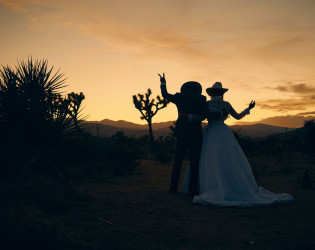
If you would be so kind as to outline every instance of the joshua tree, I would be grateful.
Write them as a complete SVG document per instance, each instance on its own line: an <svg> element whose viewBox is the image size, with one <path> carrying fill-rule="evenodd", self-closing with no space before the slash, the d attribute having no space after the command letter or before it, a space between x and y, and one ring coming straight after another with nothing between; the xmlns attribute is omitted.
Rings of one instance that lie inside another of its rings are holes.
<svg viewBox="0 0 315 250"><path fill-rule="evenodd" d="M80 94L77 94L73 92L69 93L71 94L68 94L69 108L69 114L72 118L74 122L76 130L79 131L81 130L79 126L78 125L81 119L79 119L80 110L81 104L82 102L85 98L84 94L81 91Z"/></svg>
<svg viewBox="0 0 315 250"><path fill-rule="evenodd" d="M142 94L138 94L138 96L134 95L133 98L133 102L135 106L140 112L142 116L139 118L144 119L148 122L149 130L149 136L151 144L154 140L154 138L152 130L152 119L154 115L158 112L158 110L165 108L169 102L165 99L161 99L159 95L156 97L157 101L155 104L155 99L150 100L150 97L152 93L150 89L148 89L147 93L144 95Z"/></svg>

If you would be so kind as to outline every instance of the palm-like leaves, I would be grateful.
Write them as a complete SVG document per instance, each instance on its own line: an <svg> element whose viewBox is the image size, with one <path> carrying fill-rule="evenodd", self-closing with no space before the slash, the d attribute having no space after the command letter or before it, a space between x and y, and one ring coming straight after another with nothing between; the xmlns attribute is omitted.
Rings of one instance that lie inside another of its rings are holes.
<svg viewBox="0 0 315 250"><path fill-rule="evenodd" d="M66 86L65 81L64 74L57 72L53 74L53 66L49 70L47 60L33 61L31 57L26 61L20 61L13 71L9 66L3 67L0 71L0 127L3 130L8 130L13 137L18 137L30 141L47 140L47 138L57 138L64 135L71 134L78 129L78 116L81 103L84 98L84 94L77 95L73 93L72 98L61 97L60 90ZM71 106L75 106L75 113Z"/></svg>
<svg viewBox="0 0 315 250"><path fill-rule="evenodd" d="M50 90L54 93L55 91L60 89L66 87L65 83L66 79L63 79L65 73L59 73L60 69L52 76L53 67L50 69L48 69L48 60L42 60L41 61L35 60L34 64L31 57L27 62L23 61L18 62L18 66L16 66L16 74L18 77L18 82L25 87L31 86L33 87L37 87L41 88L46 91Z"/></svg>

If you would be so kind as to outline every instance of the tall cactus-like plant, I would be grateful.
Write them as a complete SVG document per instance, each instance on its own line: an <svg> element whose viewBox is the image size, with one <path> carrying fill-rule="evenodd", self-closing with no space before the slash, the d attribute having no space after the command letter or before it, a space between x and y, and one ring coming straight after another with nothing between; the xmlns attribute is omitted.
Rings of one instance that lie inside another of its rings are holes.
<svg viewBox="0 0 315 250"><path fill-rule="evenodd" d="M71 94L68 94L67 98L69 102L69 106L68 111L69 109L69 114L72 118L74 122L75 127L77 131L80 131L81 129L79 126L80 120L82 120L82 118L80 116L80 109L82 102L85 98L84 94L81 91L80 94L77 94L73 92L69 93Z"/></svg>
<svg viewBox="0 0 315 250"><path fill-rule="evenodd" d="M169 102L165 99L161 99L161 98L158 94L157 98L156 96L157 102L155 102L155 99L150 99L150 97L152 93L151 89L148 89L146 94L142 94L134 95L133 98L133 102L135 106L135 108L139 110L141 114L140 118L146 120L148 124L149 128L149 136L151 144L154 140L154 138L152 128L152 117L156 115L158 111L166 107Z"/></svg>

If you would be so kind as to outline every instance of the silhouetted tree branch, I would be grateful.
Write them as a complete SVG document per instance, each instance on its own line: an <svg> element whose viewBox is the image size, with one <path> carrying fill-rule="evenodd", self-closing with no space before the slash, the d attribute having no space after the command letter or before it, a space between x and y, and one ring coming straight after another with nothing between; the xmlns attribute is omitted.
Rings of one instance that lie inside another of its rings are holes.
<svg viewBox="0 0 315 250"><path fill-rule="evenodd" d="M71 94L68 94L69 108L68 110L70 111L69 114L72 118L74 121L75 127L78 133L81 130L79 126L78 125L80 121L77 119L80 119L79 116L81 104L82 102L85 98L84 94L81 91L80 94L77 94L73 92L69 93Z"/></svg>
<svg viewBox="0 0 315 250"><path fill-rule="evenodd" d="M143 95L143 94L134 95L133 98L133 102L135 106L140 112L142 116L140 118L145 120L148 122L149 128L149 134L151 144L154 140L154 138L152 128L152 119L155 114L161 109L165 108L169 102L165 99L161 99L161 98L158 94L157 98L156 96L157 102L155 102L155 99L150 100L150 95L151 97L152 92L149 88L147 92L147 93Z"/></svg>

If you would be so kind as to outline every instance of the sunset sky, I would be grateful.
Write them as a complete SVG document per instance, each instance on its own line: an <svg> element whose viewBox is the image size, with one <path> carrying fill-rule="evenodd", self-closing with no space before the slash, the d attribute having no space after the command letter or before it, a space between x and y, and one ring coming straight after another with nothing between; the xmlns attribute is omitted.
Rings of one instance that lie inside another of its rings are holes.
<svg viewBox="0 0 315 250"><path fill-rule="evenodd" d="M69 86L65 91L83 92L86 96L84 114L89 115L89 120L100 120L104 119L123 120L144 124L132 101L132 95L145 92L150 87L154 97L161 94L158 73L165 72L168 90L171 94L179 91L182 83L191 80L201 82L205 96L205 89L220 80L229 91L225 95L225 100L229 101L237 111L242 111L252 99L256 100L256 108L241 122L252 122L281 120L288 127L302 126L303 119L315 118L315 1L311 0L151 0L92 0L88 1L74 0L0 0L0 64L15 66L20 59L27 60L29 55L36 59L47 59L50 65L65 72ZM160 110L152 121L156 122L175 120L177 116L176 106L171 104L166 109ZM231 117L226 123L233 125L236 121Z"/></svg>

